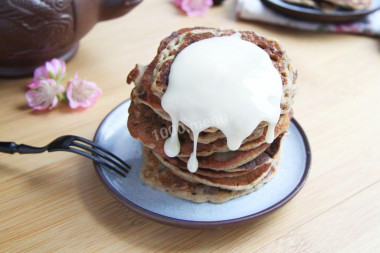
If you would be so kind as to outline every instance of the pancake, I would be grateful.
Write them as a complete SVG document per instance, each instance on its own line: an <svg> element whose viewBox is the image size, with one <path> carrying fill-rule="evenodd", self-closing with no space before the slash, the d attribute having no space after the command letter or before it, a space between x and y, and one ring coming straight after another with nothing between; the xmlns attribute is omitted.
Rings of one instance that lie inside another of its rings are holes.
<svg viewBox="0 0 380 253"><path fill-rule="evenodd" d="M154 108L150 106L146 99L146 94L144 89L140 86L141 87L135 87L132 92L131 97L134 102L138 104L143 104L147 106L166 121L170 121L169 115L163 110L159 110ZM214 132L213 129L207 129L201 132L198 137L198 143L209 144L209 143L225 137L222 131L218 129ZM250 136L245 139L243 143L254 140L262 136L266 133L265 131L267 124L266 122L261 122L252 133ZM287 124L286 122L291 119L293 115L292 109L287 113L288 119L286 119L284 114L280 115L279 123L282 124L282 123ZM193 135L191 130L181 122L179 122L180 128L180 132L184 130L189 134L191 140L194 140Z"/></svg>
<svg viewBox="0 0 380 253"><path fill-rule="evenodd" d="M273 166L269 173L259 182L252 188L247 190L233 191L191 182L182 179L173 174L169 169L162 165L156 157L147 148L143 148L143 162L140 173L141 179L149 186L156 189L177 197L195 202L202 202L223 203L227 201L250 193L260 188L263 184L271 179L276 172L276 168Z"/></svg>
<svg viewBox="0 0 380 253"><path fill-rule="evenodd" d="M217 178L234 177L243 175L254 170L261 165L268 163L271 163L274 158L278 156L281 147L281 143L283 138L277 138L268 148L254 159L244 164L230 170L226 171L220 170L216 170L205 168L200 167L194 174L208 177ZM187 171L187 163L177 158L161 157L166 160L173 165L180 169ZM159 154L152 152L157 156L159 156Z"/></svg>
<svg viewBox="0 0 380 253"><path fill-rule="evenodd" d="M152 152L160 162L162 164L166 167L170 169L172 173L178 176L187 181L194 183L200 183L211 186L218 187L223 189L234 190L245 190L249 189L253 187L265 177L270 170L272 166L279 163L281 140L273 145L276 146L276 153L272 153L273 157L267 161L257 165L255 163L251 164L249 163L244 166L253 166L250 168L246 168L248 169L245 173L237 172L239 173L232 172L224 174L232 174L231 176L219 177L212 177L189 172L186 168L181 168L176 164L171 163L170 161L159 155L153 152Z"/></svg>
<svg viewBox="0 0 380 253"><path fill-rule="evenodd" d="M168 83L168 78L171 65L176 55L189 45L193 43L201 40L218 36L229 36L237 32L230 29L219 29L200 27L182 29L173 33L168 37L162 40L157 50L157 54L151 63L147 66L138 65L128 74L127 81L128 84L134 82L136 87L141 86L146 90L146 100L151 107L158 111L163 111L160 100L166 90ZM297 86L295 81L297 76L296 72L292 70L289 60L285 52L278 42L273 40L269 40L250 31L239 31L242 39L257 45L265 51L269 56L273 64L280 74L282 80L283 90L281 105L282 114L288 113L293 103Z"/></svg>
<svg viewBox="0 0 380 253"><path fill-rule="evenodd" d="M259 156L252 160L244 164L233 169L224 171L225 170L217 170L205 168L200 167L194 174L208 177L217 178L234 177L243 175L255 169L259 166L263 164L269 163L273 160L269 155L264 152L259 155ZM164 159L173 165L183 170L187 170L187 163L177 158L172 158L166 157L162 159ZM153 153L157 156L161 156L158 153Z"/></svg>
<svg viewBox="0 0 380 253"><path fill-rule="evenodd" d="M270 146L270 144L266 143L258 147L250 150L244 151L233 151L213 153L212 155L203 157L198 157L198 161L199 167L207 168L215 170L230 171L251 161L256 158ZM278 136L274 142L281 144L281 141L285 134L286 133L282 133L282 134ZM182 161L187 162L189 158L187 157L179 157Z"/></svg>
<svg viewBox="0 0 380 253"><path fill-rule="evenodd" d="M164 142L169 136L169 130L171 126L171 122L164 120L156 114L149 107L142 104L138 104L132 101L129 108L128 127L132 136L140 141L145 145L161 155L165 156L164 147ZM208 156L218 152L228 152L227 142L226 138L222 138L208 144L198 143L197 152L197 156ZM258 139L255 133L245 140L239 149L241 151L248 151L262 146L266 144L265 140L266 128ZM179 135L181 146L179 157L189 157L193 150L193 142L186 132ZM288 115L282 115L275 129L275 137L277 137L287 129L290 123Z"/></svg>
<svg viewBox="0 0 380 253"><path fill-rule="evenodd" d="M215 170L229 171L234 169L258 157L269 145L267 143L260 146L250 150L244 151L239 151L217 152L212 154L208 156L201 156L197 157L198 161L199 167L207 168ZM180 157L178 158L187 163L190 157Z"/></svg>
<svg viewBox="0 0 380 253"><path fill-rule="evenodd" d="M167 121L171 121L170 116L161 108L156 108L150 104L147 100L147 95L143 87L141 86L133 89L131 95L132 100L136 102L136 103L143 104L150 107L154 112L162 118ZM223 138L224 134L218 129L213 127L211 127L202 131L200 136L199 137L198 142L202 143L206 143L206 144L219 138ZM192 139L193 139L192 133L190 129L185 125L181 122L179 122L180 127L188 132ZM267 126L267 122L261 122L257 128L257 130L263 130L263 128Z"/></svg>
<svg viewBox="0 0 380 253"><path fill-rule="evenodd" d="M263 164L259 166L254 170L242 175L234 177L216 178L212 178L192 173L186 170L182 170L175 166L170 163L159 155L156 155L156 158L166 167L170 169L172 173L178 176L187 181L195 183L199 183L224 189L233 190L245 190L250 189L256 185L263 178L269 173L272 164L270 163Z"/></svg>
<svg viewBox="0 0 380 253"><path fill-rule="evenodd" d="M225 136L222 131L218 130L220 129L215 130L214 128L208 128L201 132L198 137L198 143L208 144L209 143L217 140L218 139L225 138ZM147 106L163 119L167 121L171 120L169 116L165 111L161 112L159 112L161 111L151 107L148 102L144 99L144 95L135 96L135 92L133 90L132 92L132 100L139 104L143 104ZM252 140L259 137L264 134L263 133L266 123L261 122L257 127L254 132L250 135L250 140ZM193 139L193 135L191 130L185 125L181 122L179 122L179 123L181 130L185 130L189 135L191 139L192 141Z"/></svg>
<svg viewBox="0 0 380 253"><path fill-rule="evenodd" d="M160 162L162 164L166 167L170 169L172 173L178 176L187 181L194 183L201 183L207 185L235 191L238 190L247 190L253 187L265 177L269 172L271 168L274 164L278 164L279 160L280 147L280 143L278 143L277 153L268 161L259 165L253 164L252 168L247 168L250 169L241 175L241 172L237 173L224 173L227 174L236 174L226 177L213 177L201 175L198 173L191 173L186 169L180 168L161 156L153 152L152 152Z"/></svg>

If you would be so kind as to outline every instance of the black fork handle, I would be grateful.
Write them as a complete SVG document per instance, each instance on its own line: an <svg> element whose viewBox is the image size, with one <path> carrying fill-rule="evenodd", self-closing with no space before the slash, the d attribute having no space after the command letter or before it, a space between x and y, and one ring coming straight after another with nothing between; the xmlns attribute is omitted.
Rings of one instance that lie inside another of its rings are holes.
<svg viewBox="0 0 380 253"><path fill-rule="evenodd" d="M27 145L21 144L19 145L14 142L0 142L0 152L5 153L13 154L15 153L24 154L37 153L41 153L46 151L46 149L44 146L43 148L39 147L35 147Z"/></svg>

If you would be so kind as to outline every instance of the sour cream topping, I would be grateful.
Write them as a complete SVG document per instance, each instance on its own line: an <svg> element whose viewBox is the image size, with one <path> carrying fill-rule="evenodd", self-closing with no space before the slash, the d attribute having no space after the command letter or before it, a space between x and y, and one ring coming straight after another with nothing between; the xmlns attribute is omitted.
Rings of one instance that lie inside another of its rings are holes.
<svg viewBox="0 0 380 253"><path fill-rule="evenodd" d="M164 149L167 156L174 157L180 153L180 143L178 137L179 120L192 130L194 140L193 151L187 164L188 171L195 172L198 168L198 163L196 155L198 137L199 133L210 127L216 127L223 132L227 140L227 145L230 150L237 150L241 145L244 139L249 136L262 121L268 122L268 127L265 140L270 144L274 139L274 131L281 112L280 106L282 91L282 81L279 73L274 66L269 56L264 50L252 43L241 39L241 35L237 33L231 36L209 38L194 43L188 46L177 55L171 66L168 85L167 89L162 98L161 103L164 110L170 115L172 124L172 133L165 143Z"/></svg>

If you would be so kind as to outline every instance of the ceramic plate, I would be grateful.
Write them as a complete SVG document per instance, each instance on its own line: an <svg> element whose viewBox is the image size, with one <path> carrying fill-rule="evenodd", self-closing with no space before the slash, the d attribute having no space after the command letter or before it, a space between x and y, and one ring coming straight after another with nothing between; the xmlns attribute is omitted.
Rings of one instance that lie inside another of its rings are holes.
<svg viewBox="0 0 380 253"><path fill-rule="evenodd" d="M248 221L275 210L287 202L297 194L304 184L308 175L311 158L310 148L306 136L297 121L292 120L289 130L289 134L283 143L281 164L274 178L253 193L234 199L222 204L202 203L195 203L172 196L147 186L143 183L139 176L139 171L142 163L141 150L141 144L130 136L126 124L130 100L127 100L110 112L100 125L93 140L126 161L132 168L126 179L95 163L96 171L104 184L111 194L129 208L142 215L156 221L172 225L195 228L216 227Z"/></svg>
<svg viewBox="0 0 380 253"><path fill-rule="evenodd" d="M322 11L310 8L292 4L285 2L281 0L261 0L265 5L281 13L295 18L300 19L311 21L322 22L345 22L354 21L363 18L373 12L380 9L380 0L372 0L371 7L366 10L356 10L352 11L348 10L338 10L327 13Z"/></svg>

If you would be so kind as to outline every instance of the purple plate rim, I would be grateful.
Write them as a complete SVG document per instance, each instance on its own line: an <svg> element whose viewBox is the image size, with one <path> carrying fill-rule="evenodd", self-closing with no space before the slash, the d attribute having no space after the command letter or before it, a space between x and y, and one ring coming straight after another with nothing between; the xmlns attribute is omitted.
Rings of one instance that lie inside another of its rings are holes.
<svg viewBox="0 0 380 253"><path fill-rule="evenodd" d="M311 151L309 142L304 131L298 122L293 117L291 120L299 132L302 138L304 144L306 156L306 160L304 172L299 182L289 194L275 204L259 212L238 218L218 221L192 221L173 218L159 214L153 212L139 206L127 199L114 188L106 178L103 172L103 170L98 163L94 162L94 166L97 174L105 187L111 194L115 198L124 205L136 213L151 220L164 224L179 227L197 229L204 229L217 228L223 226L240 224L252 221L279 208L291 200L303 187L309 175L311 162ZM97 129L93 138L94 142L100 131L103 124L114 111L129 101L129 98L111 110L101 122Z"/></svg>

